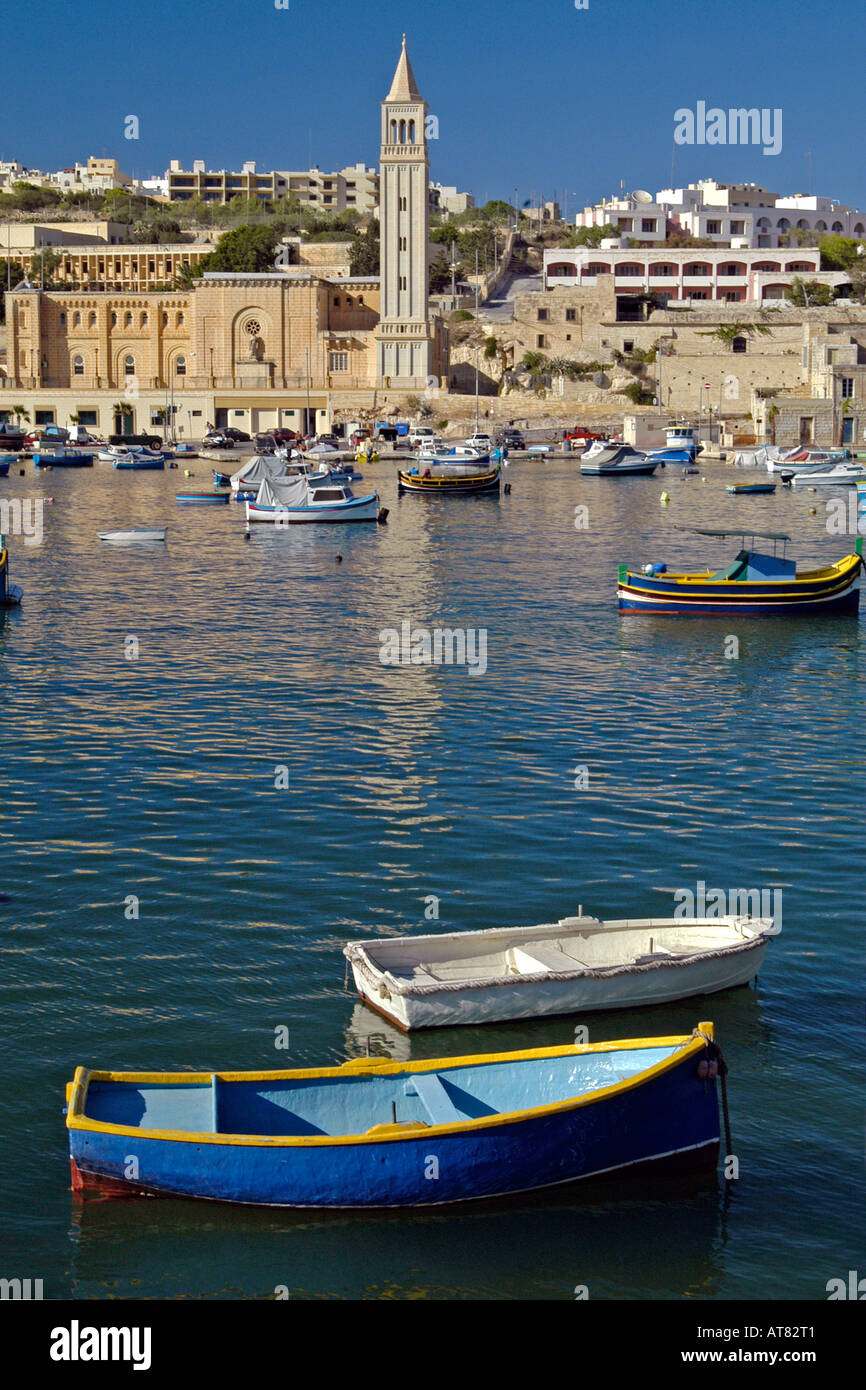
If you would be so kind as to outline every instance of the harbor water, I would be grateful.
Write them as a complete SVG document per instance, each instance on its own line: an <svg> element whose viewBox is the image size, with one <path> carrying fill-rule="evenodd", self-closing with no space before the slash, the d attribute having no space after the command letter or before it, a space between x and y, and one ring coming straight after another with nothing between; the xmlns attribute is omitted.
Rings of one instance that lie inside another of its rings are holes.
<svg viewBox="0 0 866 1390"><path fill-rule="evenodd" d="M45 499L42 544L10 536L11 580L24 588L23 607L0 618L0 991L6 1080L0 1094L0 1214L4 1276L43 1279L45 1298L357 1298L592 1299L826 1299L826 1283L866 1264L863 1236L863 928L859 918L863 801L863 620L673 620L616 614L616 565L663 561L675 568L722 567L741 546L676 527L787 531L798 562L828 563L853 549L853 537L828 535L825 496L779 488L774 496L729 497L732 469L710 462L695 476L671 467L650 478L581 478L575 460L513 462L508 496L452 499L397 495L393 461L364 466L390 512L387 525L259 528L246 540L242 507L178 508L183 472L123 474L107 468L9 477L2 496ZM727 1061L735 1177L616 1179L486 1204L384 1213L289 1212L170 1200L72 1200L63 1090L77 1064L114 1069L263 1069L334 1063L368 1053L414 1059L569 1043L581 1023L592 1041L686 1033L712 1019ZM642 1010L404 1036L359 1003L344 983L343 942L377 936L531 924L586 911L601 916L672 916L678 889L780 893L783 923L756 984L721 996ZM471 666L383 664L385 633L460 628L484 639L484 661ZM167 544L124 546L97 542L98 530L168 524ZM198 485L210 486L210 467L191 463Z"/></svg>

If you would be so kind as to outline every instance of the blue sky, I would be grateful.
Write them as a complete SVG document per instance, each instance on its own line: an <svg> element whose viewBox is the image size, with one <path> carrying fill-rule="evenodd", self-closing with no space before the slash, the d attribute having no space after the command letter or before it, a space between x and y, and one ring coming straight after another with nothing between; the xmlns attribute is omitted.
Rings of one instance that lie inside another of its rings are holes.
<svg viewBox="0 0 866 1390"><path fill-rule="evenodd" d="M24 70L3 85L0 154L33 167L57 168L98 153L116 156L124 170L142 177L164 172L171 157L234 169L251 157L261 168L334 168L378 159L378 105L390 83L404 29L419 85L439 123L439 139L431 143L431 177L486 197L568 196L569 211L625 187L655 190L674 181L679 185L704 176L761 183L778 192L808 192L808 151L812 152L812 190L866 209L866 172L859 145L866 103L855 60L864 20L861 0L839 0L830 10L769 0L591 0L583 11L570 0L373 0L289 0L289 9L276 9L273 0L202 0L197 5L159 0L142 7L95 0L59 4L36 0L25 13L14 52L29 51ZM773 157L752 146L673 146L674 112L703 100L710 107L782 108L782 152ZM140 139L124 140L124 118L139 116Z"/></svg>

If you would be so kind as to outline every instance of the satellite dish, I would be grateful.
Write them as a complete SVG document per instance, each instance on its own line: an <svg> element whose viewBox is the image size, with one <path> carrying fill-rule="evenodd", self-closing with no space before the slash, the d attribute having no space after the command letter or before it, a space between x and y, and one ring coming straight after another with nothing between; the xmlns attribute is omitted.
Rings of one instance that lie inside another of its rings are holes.
<svg viewBox="0 0 866 1390"><path fill-rule="evenodd" d="M653 202L653 196L648 191L641 189L633 190L632 196L635 202L644 204Z"/></svg>

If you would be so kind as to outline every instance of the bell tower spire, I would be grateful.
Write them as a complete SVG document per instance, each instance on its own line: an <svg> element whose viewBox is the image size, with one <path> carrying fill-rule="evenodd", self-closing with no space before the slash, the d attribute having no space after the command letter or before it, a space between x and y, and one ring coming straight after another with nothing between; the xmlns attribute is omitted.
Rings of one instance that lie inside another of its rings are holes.
<svg viewBox="0 0 866 1390"><path fill-rule="evenodd" d="M380 247L381 303L377 339L377 369L379 379L400 386L425 386L431 373L433 349L433 336L428 307L429 171L426 124L427 106L419 91L409 57L404 34L402 48L390 90L382 104L380 171Z"/></svg>

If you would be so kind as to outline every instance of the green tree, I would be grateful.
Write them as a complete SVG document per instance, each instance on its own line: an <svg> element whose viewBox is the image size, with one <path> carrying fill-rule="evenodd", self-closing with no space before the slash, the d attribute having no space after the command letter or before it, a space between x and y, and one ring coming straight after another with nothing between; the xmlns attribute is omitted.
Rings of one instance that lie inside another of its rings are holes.
<svg viewBox="0 0 866 1390"><path fill-rule="evenodd" d="M358 236L350 250L350 274L355 275L378 275L380 267L380 228L378 219L371 219L365 231Z"/></svg>
<svg viewBox="0 0 866 1390"><path fill-rule="evenodd" d="M822 269L843 271L849 269L857 263L862 254L860 249L865 243L854 239L834 234L826 234L818 237L818 246L821 256Z"/></svg>
<svg viewBox="0 0 866 1390"><path fill-rule="evenodd" d="M620 234L618 229L608 223L598 227L580 227L570 234L562 246L568 249L584 246L593 248L598 247L603 239L614 238L618 239Z"/></svg>
<svg viewBox="0 0 866 1390"><path fill-rule="evenodd" d="M832 288L815 280L805 281L797 276L785 293L785 299L799 307L825 306L832 303L834 296Z"/></svg>

